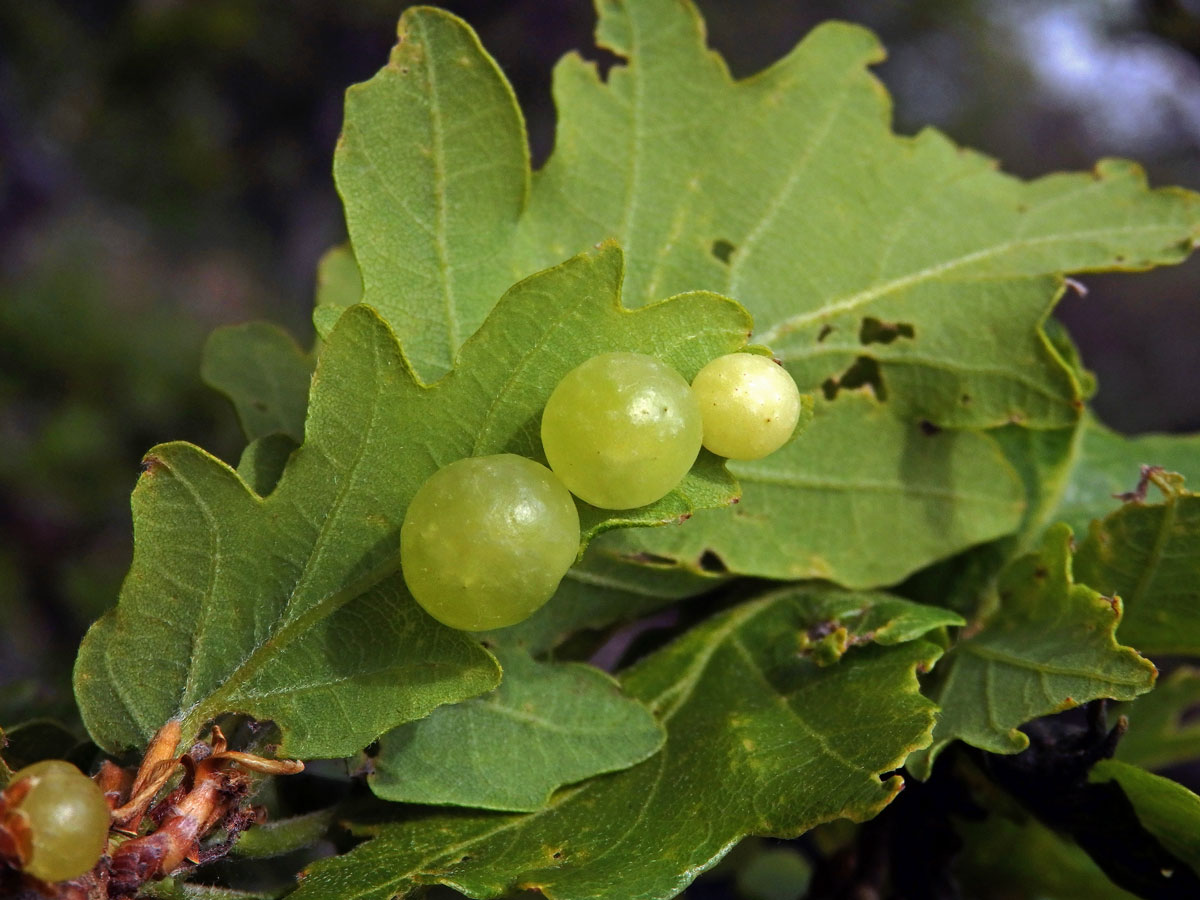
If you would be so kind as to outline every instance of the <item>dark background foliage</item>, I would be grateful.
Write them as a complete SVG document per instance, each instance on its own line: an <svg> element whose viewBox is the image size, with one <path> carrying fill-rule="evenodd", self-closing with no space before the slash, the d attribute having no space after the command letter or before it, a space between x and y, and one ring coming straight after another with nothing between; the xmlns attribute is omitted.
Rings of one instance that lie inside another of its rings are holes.
<svg viewBox="0 0 1200 900"><path fill-rule="evenodd" d="M214 326L263 317L281 322L307 343L314 267L320 253L345 235L329 168L346 85L368 78L385 60L402 3L236 0L47 0L0 6L0 721L68 704L69 663L85 626L112 602L131 553L127 499L143 452L158 441L182 437L234 460L240 444L232 411L198 380L199 351ZM741 77L779 58L817 21L837 16L875 28L891 52L877 72L895 96L897 129L908 134L929 123L1002 160L1005 169L1024 176L1088 166L1101 155L1131 156L1144 162L1153 182L1200 188L1200 1L1180 0L700 0L712 42ZM1059 310L1101 381L1096 407L1106 422L1127 431L1200 429L1196 352L1200 339L1200 259L1172 270L1088 278L1088 297L1068 296ZM458 0L444 5L472 22L515 86L528 120L535 161L544 160L554 142L549 70L572 47L593 56L589 0Z"/></svg>

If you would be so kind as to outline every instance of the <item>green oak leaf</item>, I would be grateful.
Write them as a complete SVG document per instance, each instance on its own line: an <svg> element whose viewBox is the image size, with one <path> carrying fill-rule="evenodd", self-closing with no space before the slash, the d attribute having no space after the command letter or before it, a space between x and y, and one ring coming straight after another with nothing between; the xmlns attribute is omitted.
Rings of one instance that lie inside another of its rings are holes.
<svg viewBox="0 0 1200 900"><path fill-rule="evenodd" d="M1097 763L1089 772L1089 781L1093 783L1115 781L1131 802L1141 825L1155 837L1164 848L1200 876L1200 797L1177 782L1116 759L1106 759Z"/></svg>
<svg viewBox="0 0 1200 900"><path fill-rule="evenodd" d="M268 496L273 490L284 470L292 452L300 445L288 435L281 433L271 433L251 440L244 449L238 463L237 470L239 476L253 492L262 497Z"/></svg>
<svg viewBox="0 0 1200 900"><path fill-rule="evenodd" d="M440 708L422 720L403 725L382 736L370 785L376 795L392 801L529 812L544 807L555 789L601 773L624 769L648 758L663 745L664 731L645 706L623 695L617 682L594 667L579 663L536 662L522 650L496 651L505 675L499 688L479 698Z"/></svg>
<svg viewBox="0 0 1200 900"><path fill-rule="evenodd" d="M324 808L305 814L278 819L271 819L264 823L258 824L239 835L230 852L235 856L246 859L263 859L286 854L311 846L326 835L336 820L336 808Z"/></svg>
<svg viewBox="0 0 1200 900"><path fill-rule="evenodd" d="M910 759L906 767L920 778L928 777L937 755L955 739L994 753L1014 754L1028 747L1028 738L1017 728L1030 720L1102 697L1128 701L1152 688L1157 669L1132 649L1118 644L1114 634L1122 613L1119 601L1107 599L1072 575L1069 527L1059 525L1048 529L1040 550L1017 559L998 579L998 605L987 620L972 626L948 652L930 696L942 707L931 747Z"/></svg>
<svg viewBox="0 0 1200 900"><path fill-rule="evenodd" d="M552 599L526 620L513 626L480 634L488 645L521 648L534 655L546 653L582 630L603 629L615 623L631 621L680 600L706 593L728 580L720 576L695 574L673 566L649 563L644 557L631 559L620 555L618 540L623 533L618 530L603 533L590 542L580 561L569 570Z"/></svg>
<svg viewBox="0 0 1200 900"><path fill-rule="evenodd" d="M1116 510L1121 503L1114 495L1126 493L1136 487L1141 466L1157 466L1200 483L1200 435L1146 435L1127 437L1107 428L1090 415L1084 417L1081 436L1074 458L1070 477L1054 515L1056 519L1066 521L1077 535L1086 535L1091 522Z"/></svg>
<svg viewBox="0 0 1200 900"><path fill-rule="evenodd" d="M1116 747L1115 758L1127 763L1149 769L1158 769L1200 758L1200 722L1185 720L1185 715L1200 706L1200 668L1182 667L1172 672L1167 678L1160 680L1153 691L1121 706L1119 712L1129 719L1129 727Z"/></svg>
<svg viewBox="0 0 1200 900"><path fill-rule="evenodd" d="M1041 430L1014 426L1005 426L988 432L1022 481L1027 502L1022 520L1015 532L993 541L973 547L917 572L898 589L903 595L919 601L938 604L959 611L972 618L987 612L994 601L996 580L1007 565L1023 553L1035 547L1061 499L1071 472L1082 429L1080 422L1074 428Z"/></svg>
<svg viewBox="0 0 1200 900"><path fill-rule="evenodd" d="M362 278L352 251L348 245L339 245L327 251L318 262L314 317L314 324L321 339L327 338L340 316L347 308L362 302L363 288Z"/></svg>
<svg viewBox="0 0 1200 900"><path fill-rule="evenodd" d="M531 888L550 898L638 897L647 900L674 897L747 834L791 836L841 816L860 821L875 815L903 786L894 771L911 749L927 743L936 709L917 692L916 672L932 665L941 651L916 637L923 629L956 617L889 597L891 614L872 611L881 596L788 588L729 609L700 624L621 675L624 690L654 710L668 731L665 747L637 766L558 791L544 809L524 815L428 812L404 807L397 822L364 829L374 838L345 856L312 864L294 898L385 900L421 884L442 883L477 898L504 896ZM828 624L831 614L848 629L850 649L838 663L821 666L800 650L799 635Z"/></svg>
<svg viewBox="0 0 1200 900"><path fill-rule="evenodd" d="M57 720L41 718L31 720L15 725L0 733L0 746L3 750L3 756L13 771L45 759L69 759L77 750L91 746Z"/></svg>
<svg viewBox="0 0 1200 900"><path fill-rule="evenodd" d="M1101 520L1093 522L1076 555L1077 578L1106 595L1120 597L1125 612L1120 631L1121 638L1145 653L1200 655L1200 496L1184 489L1182 477L1171 473L1153 473L1150 480L1162 494L1162 503L1130 501Z"/></svg>
<svg viewBox="0 0 1200 900"><path fill-rule="evenodd" d="M856 588L896 583L912 572L973 545L1006 535L1019 528L1027 506L1021 481L992 438L979 432L928 429L896 417L894 408L862 392L818 403L811 424L784 448L758 462L731 461L729 467L742 485L743 497L735 508L700 512L677 528L623 533L618 539L625 553L644 552L700 573L719 565L730 573L782 579L821 578Z"/></svg>
<svg viewBox="0 0 1200 900"><path fill-rule="evenodd" d="M503 75L465 23L428 7L406 10L389 63L372 80L351 89L334 168L366 294L405 338L418 341L417 370L443 371L503 285L603 239L618 239L628 254L624 296L635 306L674 292L704 288L738 298L755 315L757 341L772 346L803 388L839 394L853 384L869 384L905 418L923 418L943 427L987 427L1019 422L1045 428L1072 424L1093 384L1042 326L1069 272L1146 268L1185 259L1200 233L1200 197L1178 189L1148 190L1141 169L1124 161L1103 161L1090 173L1051 175L1028 183L1000 172L993 160L958 147L931 128L909 138L891 133L889 99L867 69L884 55L874 35L843 22L819 25L784 59L753 77L737 81L706 43L702 22L692 3L678 0L597 0L597 43L623 58L602 77L596 64L569 53L553 75L558 124L552 158L531 178L521 115Z"/></svg>
<svg viewBox="0 0 1200 900"><path fill-rule="evenodd" d="M1027 501L1024 520L1017 532L1011 539L1010 559L1037 547L1047 527L1059 519L1061 505L1078 467L1079 448L1086 435L1085 419L1081 418L1071 428L1053 429L1033 429L1015 426L993 429L989 433L998 443L1006 458L1019 474L1024 485Z"/></svg>
<svg viewBox="0 0 1200 900"><path fill-rule="evenodd" d="M283 887L272 889L248 891L180 881L168 877L162 881L149 883L142 887L137 897L149 900L274 900L284 894L287 888Z"/></svg>
<svg viewBox="0 0 1200 900"><path fill-rule="evenodd" d="M353 252L362 275L364 302L380 310L396 331L416 372L427 381L450 370L460 346L482 323L495 299L515 280L545 266L516 271L505 262L513 230L527 199L530 163L524 125L511 88L472 31L455 17L432 8L409 8L399 22L397 41L386 66L370 82L348 89L343 129L334 157L334 178L343 200ZM597 243L591 240L568 249L548 265Z"/></svg>
<svg viewBox="0 0 1200 900"><path fill-rule="evenodd" d="M208 338L202 355L201 374L206 383L227 396L234 405L247 439L252 440L274 433L282 433L297 442L302 441L310 381L315 361L282 328L266 322L253 322L218 328Z"/></svg>
<svg viewBox="0 0 1200 900"><path fill-rule="evenodd" d="M984 822L955 821L955 831L963 839L963 849L954 864L954 873L966 896L983 898L1034 897L1046 900L1136 900L1136 896L1114 884L1085 852L1067 838L1060 836L1031 817L1017 823L994 813Z"/></svg>
<svg viewBox="0 0 1200 900"><path fill-rule="evenodd" d="M369 307L348 309L328 339L315 373L302 446L292 453L281 479L267 498L256 495L232 469L190 444L166 444L151 450L133 497L136 554L117 607L97 622L84 640L76 666L76 695L90 733L106 749L141 745L168 719L182 717L186 741L218 713L237 712L276 721L283 734L282 752L309 758L350 755L390 728L496 686L496 662L472 640L431 620L410 598L397 574L399 530L408 501L429 475L454 459L501 452L538 456L538 416L551 390L565 372L594 354L620 348L653 353L690 378L706 361L744 345L750 321L739 305L711 294L693 292L635 312L620 307L621 252L609 244L512 287L483 328L462 348L455 370L430 388L415 380L392 331ZM737 488L716 462L700 465L666 499L638 510L609 513L583 506L584 540L613 524L668 522L703 503L729 504Z"/></svg>

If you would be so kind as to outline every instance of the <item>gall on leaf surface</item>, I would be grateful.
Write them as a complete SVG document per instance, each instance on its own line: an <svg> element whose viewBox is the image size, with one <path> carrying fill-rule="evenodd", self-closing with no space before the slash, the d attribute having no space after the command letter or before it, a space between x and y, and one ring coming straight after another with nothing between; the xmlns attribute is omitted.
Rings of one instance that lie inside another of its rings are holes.
<svg viewBox="0 0 1200 900"><path fill-rule="evenodd" d="M500 687L485 696L440 708L420 721L408 723L381 736L369 784L376 795L391 801L528 812L544 807L555 789L601 773L625 769L651 756L663 745L664 731L646 707L621 693L620 686L607 674L585 663L538 662L520 649L495 650L504 672Z"/></svg>
<svg viewBox="0 0 1200 900"><path fill-rule="evenodd" d="M919 778L927 778L939 753L955 739L996 754L1020 753L1028 746L1028 737L1017 729L1033 719L1101 698L1129 700L1152 689L1158 671L1132 648L1118 644L1115 633L1121 618L1121 604L1078 581L1078 573L1072 574L1071 531L1065 524L1048 528L1039 550L1017 559L1000 576L996 585L997 605L978 623L974 623L949 651L937 672L929 695L942 707L931 746L908 761L907 768Z"/></svg>
<svg viewBox="0 0 1200 900"><path fill-rule="evenodd" d="M422 6L405 11L391 60L372 80L351 88L334 170L368 301L413 343L418 371L441 372L504 284L599 241L614 237L626 250L625 297L633 307L669 292L702 288L738 298L756 318L756 340L772 347L804 391L824 391L836 407L870 391L894 419L895 428L989 428L1014 423L1043 429L1072 427L1094 385L1056 329L1042 328L1069 272L1143 268L1181 261L1200 235L1200 201L1182 189L1148 190L1138 167L1112 159L1087 172L1023 182L998 171L993 160L957 147L933 129L908 139L891 133L889 99L868 70L883 52L869 31L837 22L818 27L781 62L738 82L705 43L702 22L691 3L671 0L600 1L596 41L622 58L602 79L594 65L571 53L555 69L554 91L559 117L554 153L542 170L530 173L521 113L502 74L465 22ZM772 577L822 577L850 586L888 584L968 546L1014 530L1005 494L1013 480L1001 464L974 466L978 481L934 485L909 473L895 441L871 438L855 445L856 462L885 477L858 484L814 482L795 442L769 459L769 483L756 485L753 467L731 466L747 487L738 512L699 516L687 526L692 539L676 561L685 567L709 549L734 572ZM892 535L918 528L918 540L872 547L880 556L865 563L838 526L853 517L870 533ZM833 460L843 450L846 428L808 436L804 453ZM317 328L331 321L352 292L317 304ZM996 462L995 451L965 437L957 455ZM832 514L818 519L777 514L811 508Z"/></svg>
<svg viewBox="0 0 1200 900"><path fill-rule="evenodd" d="M143 744L167 719L182 718L189 737L220 712L237 712L275 721L283 732L282 753L308 758L350 755L389 728L495 687L499 673L494 659L469 638L434 622L414 604L397 573L399 530L409 498L438 467L465 456L508 452L537 457L537 417L551 389L564 372L594 354L621 347L654 354L689 377L711 358L742 347L751 326L745 311L729 300L699 291L633 312L620 307L621 252L608 244L513 286L482 330L463 348L455 371L428 388L415 379L391 330L369 307L357 306L346 312L328 339L314 376L303 445L292 454L277 485L267 498L257 496L233 470L194 446L177 442L152 449L134 494L135 556L117 607L94 625L82 645L75 672L76 695L92 737L109 750ZM583 540L615 524L671 522L705 504L729 504L737 486L715 458L699 463L675 491L654 505L614 515L582 506Z"/></svg>
<svg viewBox="0 0 1200 900"><path fill-rule="evenodd" d="M606 897L673 898L747 834L794 836L822 822L844 817L862 821L876 814L903 786L895 771L910 750L928 743L936 708L919 693L915 674L932 666L941 650L920 636L941 626L962 623L955 614L885 595L787 588L729 609L697 626L620 675L625 692L651 707L667 730L666 744L655 756L631 768L559 790L542 810L520 816L399 807L397 823L365 826L360 831L374 838L345 856L312 864L294 898L385 900L421 884L442 883L475 898L508 896L516 890L533 889L554 900ZM810 632L842 634L845 654L838 663L820 659L801 638Z"/></svg>

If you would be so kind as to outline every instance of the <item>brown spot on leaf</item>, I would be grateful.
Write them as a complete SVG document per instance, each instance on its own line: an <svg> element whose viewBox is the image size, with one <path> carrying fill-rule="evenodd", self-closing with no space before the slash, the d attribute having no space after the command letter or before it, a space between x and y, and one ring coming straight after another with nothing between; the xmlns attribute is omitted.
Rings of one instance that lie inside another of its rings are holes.
<svg viewBox="0 0 1200 900"><path fill-rule="evenodd" d="M152 455L148 455L142 459L140 466L140 473L145 476L152 476L157 474L166 467L161 458Z"/></svg>

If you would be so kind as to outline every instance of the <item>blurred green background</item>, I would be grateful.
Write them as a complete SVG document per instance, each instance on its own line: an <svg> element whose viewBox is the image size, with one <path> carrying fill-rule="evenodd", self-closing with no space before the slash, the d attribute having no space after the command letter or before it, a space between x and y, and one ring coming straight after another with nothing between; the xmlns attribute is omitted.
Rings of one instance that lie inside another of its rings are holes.
<svg viewBox="0 0 1200 900"><path fill-rule="evenodd" d="M128 500L142 454L160 440L189 439L232 461L241 447L232 410L198 380L199 348L214 326L265 317L282 323L307 344L315 260L345 233L329 170L345 86L368 77L385 61L402 3L391 1L266 3L261 0L144 0L72 2L0 2L0 721L67 702L70 660L86 625L113 602L132 550ZM895 96L897 129L908 134L929 123L1001 159L1007 170L1027 176L1086 166L1104 155L1132 156L1144 162L1154 183L1200 187L1200 0L700 0L713 42L740 77L780 57L820 19L843 18L875 28L891 51L878 73ZM1200 429L1200 405L1195 388L1200 330L1200 260L1172 270L1087 278L1088 297L1067 297L1060 312L1101 381L1096 407L1107 422L1126 431ZM445 4L474 25L515 86L529 122L535 161L544 160L554 140L549 81L553 61L573 47L593 57L589 0L466 0Z"/></svg>

